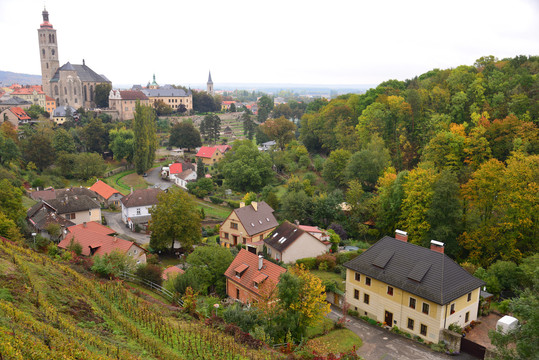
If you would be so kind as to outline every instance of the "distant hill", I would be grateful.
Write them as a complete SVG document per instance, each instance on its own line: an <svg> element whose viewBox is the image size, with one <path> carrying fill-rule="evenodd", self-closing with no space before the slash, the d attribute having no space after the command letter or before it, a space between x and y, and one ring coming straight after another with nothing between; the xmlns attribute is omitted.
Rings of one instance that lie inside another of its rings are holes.
<svg viewBox="0 0 539 360"><path fill-rule="evenodd" d="M23 85L40 85L42 80L40 75L33 75L27 74L17 73L6 71L0 71L0 86L4 86L9 85L16 83Z"/></svg>

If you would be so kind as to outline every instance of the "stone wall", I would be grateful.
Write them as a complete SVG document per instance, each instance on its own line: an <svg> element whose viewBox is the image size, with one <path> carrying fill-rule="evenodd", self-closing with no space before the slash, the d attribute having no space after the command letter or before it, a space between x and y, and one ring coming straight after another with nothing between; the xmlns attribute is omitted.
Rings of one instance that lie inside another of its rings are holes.
<svg viewBox="0 0 539 360"><path fill-rule="evenodd" d="M460 352L462 335L447 329L444 329L440 330L440 341L442 341L446 344L449 351L456 352Z"/></svg>

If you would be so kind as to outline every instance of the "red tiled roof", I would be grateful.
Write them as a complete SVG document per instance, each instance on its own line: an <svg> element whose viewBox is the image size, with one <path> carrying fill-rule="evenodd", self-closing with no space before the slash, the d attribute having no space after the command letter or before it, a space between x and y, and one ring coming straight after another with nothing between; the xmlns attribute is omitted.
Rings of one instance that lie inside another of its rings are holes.
<svg viewBox="0 0 539 360"><path fill-rule="evenodd" d="M100 180L99 180L91 186L90 189L91 190L95 192L104 198L108 200L111 196L117 193L119 193L119 191L113 188L104 182Z"/></svg>
<svg viewBox="0 0 539 360"><path fill-rule="evenodd" d="M211 158L215 152L215 151L219 149L215 146L213 147L202 146L196 155L196 157L198 157Z"/></svg>
<svg viewBox="0 0 539 360"><path fill-rule="evenodd" d="M170 174L178 174L182 172L182 164L180 163L174 163L169 166L169 170Z"/></svg>
<svg viewBox="0 0 539 360"><path fill-rule="evenodd" d="M279 278L282 273L286 272L286 269L269 261L264 259L262 269L258 270L259 257L256 255L242 248L224 274L229 280L239 284L243 287L260 296L259 289L254 286L255 281L260 281L265 279L264 283L270 284L270 286L275 287L279 281ZM240 278L236 278L236 270L241 266L242 269L244 266L248 267L244 271Z"/></svg>
<svg viewBox="0 0 539 360"><path fill-rule="evenodd" d="M134 242L126 240L113 236L105 235L101 233L93 231L89 228L86 228L75 226L73 230L70 228L70 233L60 242L58 246L65 249L69 246L71 239L78 243L82 246L82 254L86 256L91 256L92 254L90 250L95 249L93 255L101 255L108 254L115 250L125 253L134 245L138 247ZM139 247L143 252L145 250Z"/></svg>
<svg viewBox="0 0 539 360"><path fill-rule="evenodd" d="M186 272L182 269L181 269L177 266L170 266L163 271L162 277L165 281L166 280L171 276L184 274Z"/></svg>
<svg viewBox="0 0 539 360"><path fill-rule="evenodd" d="M216 145L216 146L219 150L221 153L225 154L226 152L227 151L231 149L231 146L229 145Z"/></svg>
<svg viewBox="0 0 539 360"><path fill-rule="evenodd" d="M117 232L111 229L94 221L90 221L92 222L89 222L69 227L68 230L70 233L74 233L83 230L83 231L86 229L93 232L103 235L111 235L116 233Z"/></svg>
<svg viewBox="0 0 539 360"><path fill-rule="evenodd" d="M18 107L11 107L10 110L12 113L16 115L19 120L31 120L31 119L25 112L22 108Z"/></svg>
<svg viewBox="0 0 539 360"><path fill-rule="evenodd" d="M136 90L121 90L120 92L122 100L147 100L149 99L143 92Z"/></svg>
<svg viewBox="0 0 539 360"><path fill-rule="evenodd" d="M34 90L39 94L43 94L43 92L41 89L33 88L21 88L13 91L12 94L13 96L18 95L32 95L34 91Z"/></svg>
<svg viewBox="0 0 539 360"><path fill-rule="evenodd" d="M303 230L312 233L322 233L322 232L318 227L314 226L303 225L299 225L298 227Z"/></svg>
<svg viewBox="0 0 539 360"><path fill-rule="evenodd" d="M47 95L46 94L45 98L47 102L55 102L55 99Z"/></svg>

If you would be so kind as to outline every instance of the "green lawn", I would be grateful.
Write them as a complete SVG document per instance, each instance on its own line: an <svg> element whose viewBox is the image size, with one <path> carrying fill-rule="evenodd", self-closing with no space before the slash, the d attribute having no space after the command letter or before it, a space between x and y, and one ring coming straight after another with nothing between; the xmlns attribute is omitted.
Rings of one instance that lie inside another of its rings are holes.
<svg viewBox="0 0 539 360"><path fill-rule="evenodd" d="M28 209L37 203L38 202L34 200L29 197L25 196L23 196L22 199L22 204L25 209Z"/></svg>
<svg viewBox="0 0 539 360"><path fill-rule="evenodd" d="M306 337L310 339L313 338L323 335L326 331L330 331L333 327L334 325L334 321L326 317L324 317L320 322L315 325L308 328L307 329L306 333Z"/></svg>
<svg viewBox="0 0 539 360"><path fill-rule="evenodd" d="M328 334L312 339L307 342L307 347L316 352L322 354L348 352L352 350L354 346L358 348L362 346L362 339L349 329L340 329L332 331Z"/></svg>
<svg viewBox="0 0 539 360"><path fill-rule="evenodd" d="M206 202L200 199L196 199L196 202L199 208L203 208L205 213L206 217L210 217L221 221L225 220L228 216L231 213L232 209L225 207Z"/></svg>
<svg viewBox="0 0 539 360"><path fill-rule="evenodd" d="M345 280L341 278L340 274L334 273L336 272L317 270L310 270L311 273L320 278L323 282L326 281L335 281L337 284L337 286L340 290L345 291L345 284L344 282Z"/></svg>

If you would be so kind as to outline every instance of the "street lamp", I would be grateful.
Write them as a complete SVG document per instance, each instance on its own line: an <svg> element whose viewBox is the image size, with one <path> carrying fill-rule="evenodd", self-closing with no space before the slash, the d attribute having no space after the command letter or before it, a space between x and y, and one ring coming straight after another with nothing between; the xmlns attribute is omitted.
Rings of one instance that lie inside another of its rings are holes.
<svg viewBox="0 0 539 360"><path fill-rule="evenodd" d="M33 242L35 248L35 241L37 233L34 232L32 233L31 234L33 238Z"/></svg>

